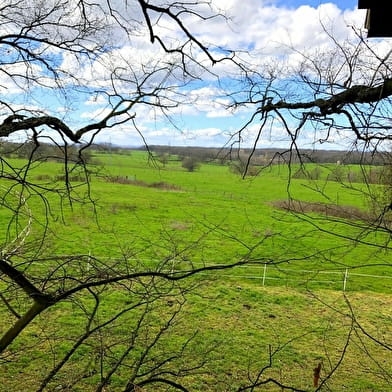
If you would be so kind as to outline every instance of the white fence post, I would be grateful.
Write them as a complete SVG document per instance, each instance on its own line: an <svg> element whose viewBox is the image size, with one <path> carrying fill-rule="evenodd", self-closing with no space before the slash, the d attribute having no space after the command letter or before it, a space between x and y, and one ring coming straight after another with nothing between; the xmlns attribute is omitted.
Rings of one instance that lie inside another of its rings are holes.
<svg viewBox="0 0 392 392"><path fill-rule="evenodd" d="M346 291L346 287L348 275L348 269L346 268L344 276L343 289L344 293Z"/></svg>
<svg viewBox="0 0 392 392"><path fill-rule="evenodd" d="M264 267L263 276L262 283L263 287L265 285L266 273L267 265L265 262Z"/></svg>
<svg viewBox="0 0 392 392"><path fill-rule="evenodd" d="M89 250L88 254L88 258L86 268L87 271L91 270L90 269L90 265L91 267L90 263L91 255L91 250Z"/></svg>

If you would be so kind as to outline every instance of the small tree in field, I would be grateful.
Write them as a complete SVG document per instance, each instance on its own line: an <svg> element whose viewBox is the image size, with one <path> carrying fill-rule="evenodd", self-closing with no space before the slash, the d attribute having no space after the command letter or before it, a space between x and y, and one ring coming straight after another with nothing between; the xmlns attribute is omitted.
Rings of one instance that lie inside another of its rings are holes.
<svg viewBox="0 0 392 392"><path fill-rule="evenodd" d="M230 163L230 171L241 176L256 176L259 174L260 168L256 166L252 165L250 165L245 161L240 160L236 160Z"/></svg>
<svg viewBox="0 0 392 392"><path fill-rule="evenodd" d="M193 172L199 169L200 165L200 162L194 157L184 157L182 160L181 166L189 172Z"/></svg>
<svg viewBox="0 0 392 392"><path fill-rule="evenodd" d="M160 153L157 158L160 163L165 167L169 161L170 157L170 154L163 152L165 153Z"/></svg>

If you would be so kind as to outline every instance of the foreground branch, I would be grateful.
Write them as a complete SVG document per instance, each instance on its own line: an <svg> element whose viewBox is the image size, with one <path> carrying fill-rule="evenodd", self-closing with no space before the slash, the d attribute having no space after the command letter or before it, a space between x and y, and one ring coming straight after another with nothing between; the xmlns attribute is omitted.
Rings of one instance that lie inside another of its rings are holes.
<svg viewBox="0 0 392 392"><path fill-rule="evenodd" d="M4 351L25 328L44 310L84 290L88 290L95 287L101 287L125 281L130 281L143 278L160 278L169 281L181 281L203 272L229 269L250 263L247 261L240 261L232 264L208 266L182 272L161 272L155 271L137 272L129 274L117 275L98 280L90 280L91 277L84 283L78 285L57 295L43 293L38 289L20 272L3 260L0 264L0 271L4 273L28 294L32 298L34 302L30 309L19 319L9 329L0 340L0 353Z"/></svg>
<svg viewBox="0 0 392 392"><path fill-rule="evenodd" d="M320 98L309 102L296 102L292 103L284 101L280 101L276 103L269 101L261 107L260 112L265 113L281 109L293 109L291 110L318 108L321 115L335 114L339 113L342 108L348 105L357 104L368 104L375 103L392 95L392 77L384 80L383 84L376 87L371 87L363 85L355 85L347 89L340 93L333 95L327 99Z"/></svg>
<svg viewBox="0 0 392 392"><path fill-rule="evenodd" d="M75 131L72 130L68 125L58 118L53 116L28 117L23 115L14 114L6 118L0 126L0 137L9 137L12 133L23 130L34 130L37 128L43 126L55 130L75 143L78 143L84 134L93 131L99 131L105 128L109 128L115 125L121 124L134 118L136 114L129 114L130 109L140 100L138 99L131 102L127 102L124 108L119 107L125 102L121 102L103 119L95 123L89 124ZM119 116L127 115L126 119L119 119ZM114 124L109 122L116 118Z"/></svg>

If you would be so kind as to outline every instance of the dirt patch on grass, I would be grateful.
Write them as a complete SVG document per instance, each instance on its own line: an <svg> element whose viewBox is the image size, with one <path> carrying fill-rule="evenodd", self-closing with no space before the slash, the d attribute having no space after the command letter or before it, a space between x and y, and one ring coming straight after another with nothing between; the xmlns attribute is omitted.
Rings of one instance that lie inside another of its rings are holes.
<svg viewBox="0 0 392 392"><path fill-rule="evenodd" d="M107 176L109 177L105 177L105 181L111 183L124 184L137 186L153 188L165 190L170 191L182 191L182 190L179 186L160 181L162 182L160 182L148 183L144 181L130 178L122 176Z"/></svg>
<svg viewBox="0 0 392 392"><path fill-rule="evenodd" d="M170 226L172 229L181 231L188 230L190 226L190 224L186 222L176 221L172 221L174 222L171 222Z"/></svg>
<svg viewBox="0 0 392 392"><path fill-rule="evenodd" d="M355 220L368 221L372 219L372 214L353 206L341 206L333 204L324 203L318 202L311 202L292 200L282 200L278 201L275 201L271 203L273 207L281 209L292 212L304 214L307 213L315 213L326 216L331 217L336 217L346 219Z"/></svg>

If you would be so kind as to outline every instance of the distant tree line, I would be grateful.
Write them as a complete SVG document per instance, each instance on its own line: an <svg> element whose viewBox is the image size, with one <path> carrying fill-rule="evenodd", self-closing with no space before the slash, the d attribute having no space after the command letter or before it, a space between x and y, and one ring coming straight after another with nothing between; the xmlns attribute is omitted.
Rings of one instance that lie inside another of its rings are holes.
<svg viewBox="0 0 392 392"><path fill-rule="evenodd" d="M83 161L85 163L92 163L92 152L91 148L85 149L84 150L83 145L72 145L62 146L54 144L44 143L40 143L38 144L32 141L28 142L19 143L0 141L0 157L40 160L45 161L64 162L65 159L71 162Z"/></svg>
<svg viewBox="0 0 392 392"><path fill-rule="evenodd" d="M302 149L297 151L284 149L274 149L270 148L260 149L241 149L198 147L190 147L152 145L147 148L159 157L165 154L171 157L170 161L174 155L178 161L182 161L184 157L192 157L196 159L200 162L212 162L222 164L226 164L230 162L237 161L246 162L253 166L263 166L267 164L276 164L288 162L295 163L315 163L324 164L328 163L357 164L385 165L385 157L383 153L375 153L355 151L322 150ZM139 149L145 149L144 146ZM248 163L249 156L251 157Z"/></svg>
<svg viewBox="0 0 392 392"><path fill-rule="evenodd" d="M147 150L164 166L168 163L173 161L180 162L183 168L190 172L197 170L202 162L229 165L231 172L253 176L258 174L261 167L272 164L297 163L337 164L336 168L330 172L327 179L333 181L380 183L384 184L389 182L382 173L386 171L380 169L372 169L365 175L355 171L343 169L343 165L355 164L379 166L390 166L390 153L372 153L348 151L324 150L307 150L289 151L282 149L245 149L235 150L228 148L193 147L150 145ZM23 158L29 159L33 156L35 160L46 160L63 162L65 158L73 162L82 161L88 163L94 163L91 156L95 150L101 153L130 154L134 150L146 150L148 147L123 147L114 145L110 143L94 144L85 149L82 145L68 145L67 147L46 143L37 144L32 141L23 143L0 141L0 156L5 157ZM315 180L321 179L321 169L316 167L308 171L302 168L294 174L294 178L305 178Z"/></svg>
<svg viewBox="0 0 392 392"><path fill-rule="evenodd" d="M97 151L101 153L125 155L130 155L132 150L139 150L139 147L125 147L116 145L108 142L109 143L94 143L89 146L89 149L93 151Z"/></svg>
<svg viewBox="0 0 392 392"><path fill-rule="evenodd" d="M349 183L361 183L385 185L390 186L392 178L391 175L391 166L387 165L367 168L362 170L356 170L348 166L343 166L338 164L330 170L330 168L323 170L321 166L316 166L309 169L305 167L300 168L293 174L292 178L297 179L318 180L322 180Z"/></svg>

